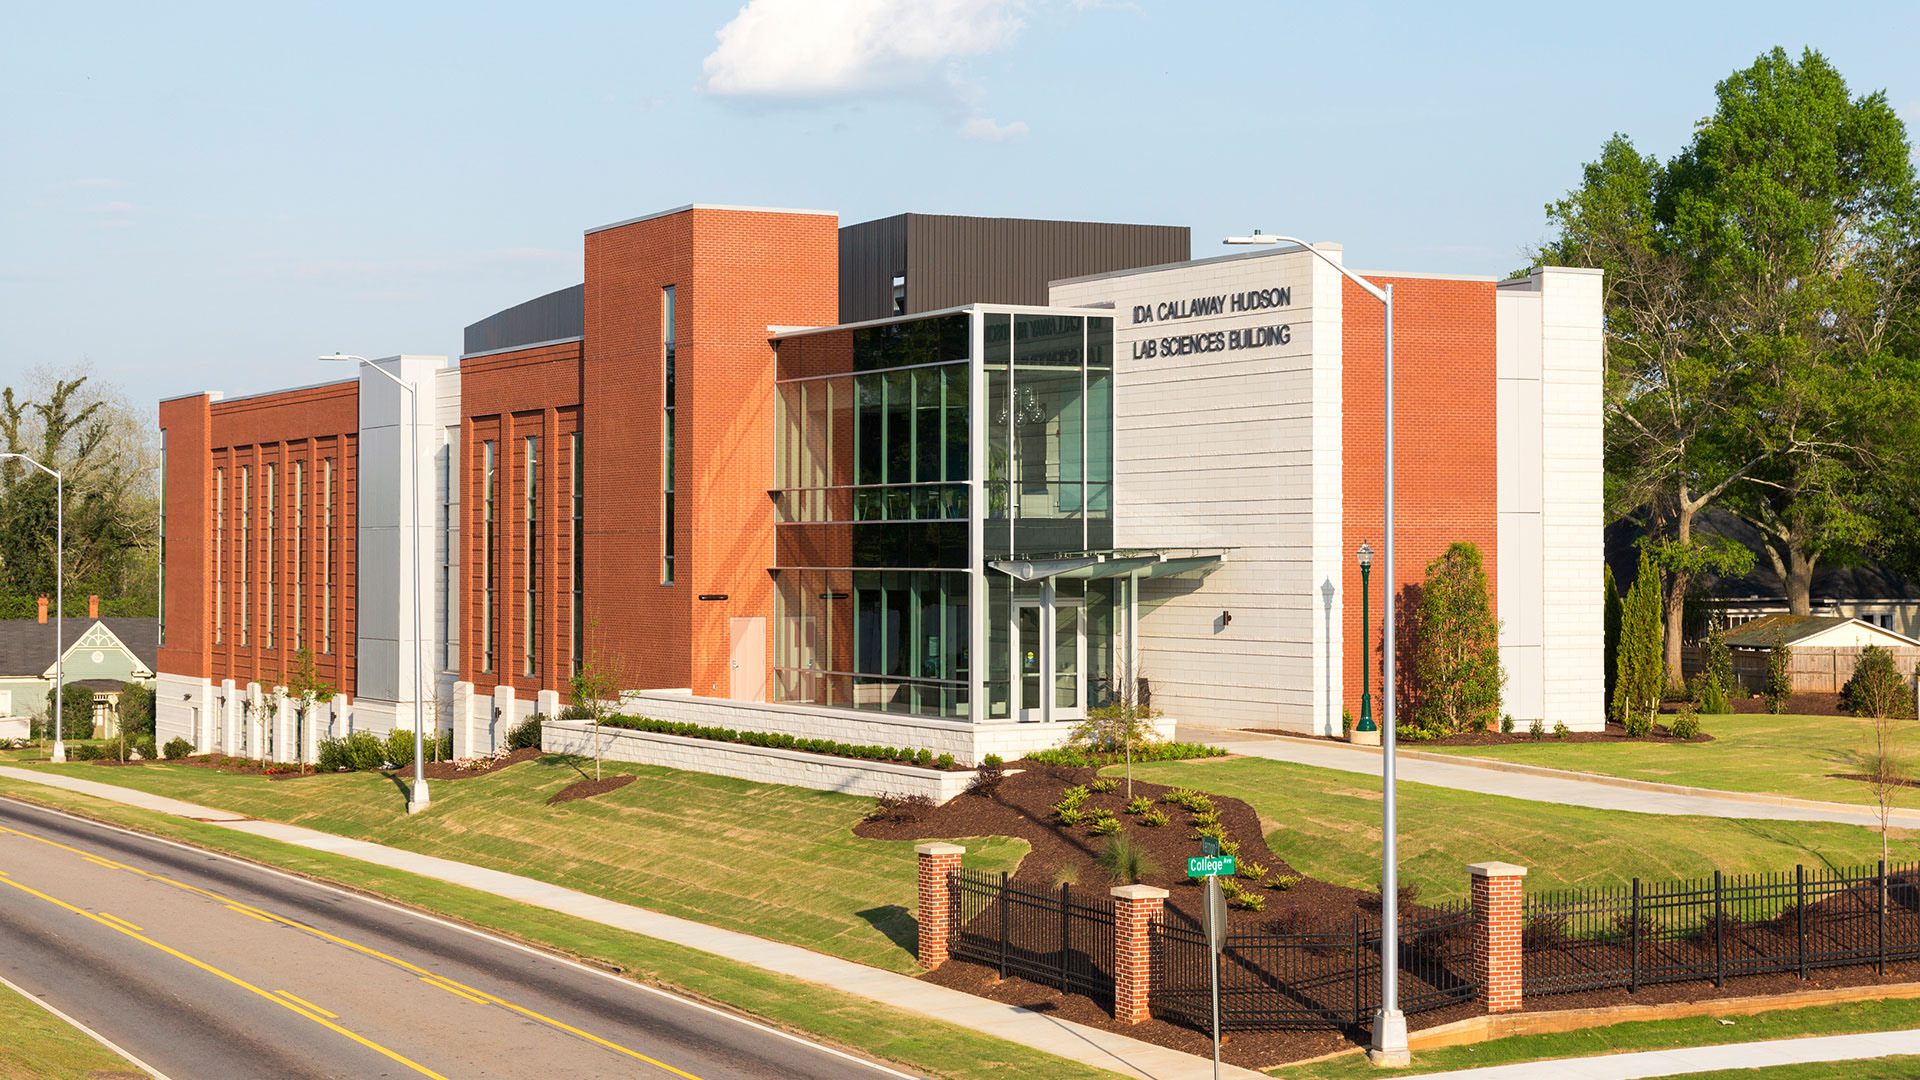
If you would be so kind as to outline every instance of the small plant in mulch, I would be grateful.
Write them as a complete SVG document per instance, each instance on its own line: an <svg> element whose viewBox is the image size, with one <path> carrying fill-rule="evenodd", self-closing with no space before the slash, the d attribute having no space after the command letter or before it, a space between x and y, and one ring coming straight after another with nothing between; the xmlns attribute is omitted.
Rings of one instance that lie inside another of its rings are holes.
<svg viewBox="0 0 1920 1080"><path fill-rule="evenodd" d="M976 772L975 777L967 784L966 794L992 798L1007 776L996 755L987 755L992 764L983 764Z"/></svg>
<svg viewBox="0 0 1920 1080"><path fill-rule="evenodd" d="M1118 786L1118 779L1110 777L1102 777L1092 781L1088 786L1092 792L1101 794L1112 793Z"/></svg>
<svg viewBox="0 0 1920 1080"><path fill-rule="evenodd" d="M1154 808L1142 814L1140 818L1140 824L1147 827L1156 828L1163 827L1171 823L1167 814Z"/></svg>
<svg viewBox="0 0 1920 1080"><path fill-rule="evenodd" d="M1269 868L1263 864L1256 862L1250 861L1238 867L1237 873L1239 877L1259 883L1269 875Z"/></svg>
<svg viewBox="0 0 1920 1080"><path fill-rule="evenodd" d="M1097 818L1092 821L1090 830L1094 835L1109 836L1119 834L1123 828L1122 823L1117 819L1111 816Z"/></svg>
<svg viewBox="0 0 1920 1080"><path fill-rule="evenodd" d="M908 824L920 821L933 812L936 806L930 797L923 795L900 796L884 794L877 797L875 806L867 814L865 820L898 824Z"/></svg>
<svg viewBox="0 0 1920 1080"><path fill-rule="evenodd" d="M1522 928L1522 951L1536 951L1556 949L1564 945L1570 935L1566 917L1559 915L1538 915L1526 920Z"/></svg>
<svg viewBox="0 0 1920 1080"><path fill-rule="evenodd" d="M1318 929L1318 920L1314 914L1302 906L1294 905L1280 909L1275 916L1261 923L1261 929L1269 933L1286 936L1295 936L1313 933Z"/></svg>
<svg viewBox="0 0 1920 1080"><path fill-rule="evenodd" d="M1095 861L1113 880L1126 884L1137 884L1145 877L1156 874L1159 868L1145 850L1123 833L1114 835L1095 856Z"/></svg>
<svg viewBox="0 0 1920 1080"><path fill-rule="evenodd" d="M1405 883L1397 887L1398 906L1402 911L1415 906L1421 887L1416 883ZM1374 891L1360 900L1360 906L1369 911L1378 912L1383 909L1383 897L1381 885L1377 882Z"/></svg>
<svg viewBox="0 0 1920 1080"><path fill-rule="evenodd" d="M1694 932L1693 939L1703 946L1711 947L1721 940L1729 942L1736 941L1741 927L1740 920L1731 914L1723 912L1717 915L1709 915Z"/></svg>
<svg viewBox="0 0 1920 1080"><path fill-rule="evenodd" d="M1243 892L1233 900L1241 909L1253 912L1259 912L1265 909L1266 898L1258 893Z"/></svg>
<svg viewBox="0 0 1920 1080"><path fill-rule="evenodd" d="M1302 879L1295 875L1283 874L1273 874L1263 882L1264 886L1275 891L1285 892L1291 890L1300 883Z"/></svg>
<svg viewBox="0 0 1920 1080"><path fill-rule="evenodd" d="M1154 809L1152 800L1144 796L1137 796L1130 801L1125 808L1126 813L1136 816L1145 815Z"/></svg>

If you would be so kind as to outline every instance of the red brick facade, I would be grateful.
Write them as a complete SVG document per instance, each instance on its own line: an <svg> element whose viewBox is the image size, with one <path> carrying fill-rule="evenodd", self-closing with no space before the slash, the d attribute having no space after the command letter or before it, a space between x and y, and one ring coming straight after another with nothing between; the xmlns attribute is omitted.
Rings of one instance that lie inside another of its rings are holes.
<svg viewBox="0 0 1920 1080"><path fill-rule="evenodd" d="M1491 281L1379 276L1369 280L1395 288L1396 581L1390 590L1384 580L1384 455L1383 304L1344 278L1342 305L1343 518L1344 550L1347 555L1343 617L1347 706L1359 720L1362 670L1370 654L1375 722L1383 720L1381 676L1382 606L1389 596L1399 597L1400 628L1408 626L1408 589L1424 580L1426 565L1455 541L1471 541L1482 551L1490 592L1495 580L1497 527L1495 286ZM1365 541L1373 550L1370 648L1362 650L1361 572L1353 555ZM1402 685L1412 666L1404 647L1398 653Z"/></svg>
<svg viewBox="0 0 1920 1080"><path fill-rule="evenodd" d="M311 651L319 677L347 694L354 691L357 501L358 383L350 381L223 402L202 395L162 402L159 419L166 438L167 528L166 641L159 654L160 671L243 683L284 684L300 650Z"/></svg>

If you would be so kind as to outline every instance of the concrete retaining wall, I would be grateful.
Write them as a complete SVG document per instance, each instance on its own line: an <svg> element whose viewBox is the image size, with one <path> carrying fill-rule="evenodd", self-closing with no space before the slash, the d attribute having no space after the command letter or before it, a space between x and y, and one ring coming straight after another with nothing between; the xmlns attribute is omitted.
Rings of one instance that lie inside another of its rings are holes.
<svg viewBox="0 0 1920 1080"><path fill-rule="evenodd" d="M975 774L972 770L944 772L884 762L858 761L774 748L759 747L608 727L600 728L600 755L604 760L626 761L740 778L756 782L779 784L865 796L892 795L900 796L923 795L940 804L963 792ZM542 746L544 751L590 756L595 752L593 726L582 721L549 722L543 726Z"/></svg>

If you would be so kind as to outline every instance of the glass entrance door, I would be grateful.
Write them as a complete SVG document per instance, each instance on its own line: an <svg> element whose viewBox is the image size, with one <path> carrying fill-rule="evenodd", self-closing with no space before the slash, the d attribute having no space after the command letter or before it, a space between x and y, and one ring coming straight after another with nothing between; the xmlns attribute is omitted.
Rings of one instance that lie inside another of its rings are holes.
<svg viewBox="0 0 1920 1080"><path fill-rule="evenodd" d="M1031 723L1048 719L1047 700L1041 695L1051 695L1051 720L1081 720L1085 710L1086 623L1083 599L1062 597L1014 603L1014 640L1018 719Z"/></svg>

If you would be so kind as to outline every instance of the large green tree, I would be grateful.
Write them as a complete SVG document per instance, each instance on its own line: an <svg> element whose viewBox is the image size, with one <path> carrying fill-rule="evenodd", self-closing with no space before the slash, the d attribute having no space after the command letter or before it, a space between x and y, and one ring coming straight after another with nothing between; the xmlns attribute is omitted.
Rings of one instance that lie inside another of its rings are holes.
<svg viewBox="0 0 1920 1080"><path fill-rule="evenodd" d="M1914 409L1897 407L1914 388L1906 358L1890 348L1892 317L1911 282L1915 187L1904 129L1881 93L1853 98L1839 74L1815 51L1794 60L1778 48L1717 85L1715 112L1699 124L1690 145L1665 165L1616 134L1584 170L1581 186L1547 208L1556 234L1539 254L1550 261L1605 269L1607 488L1611 515L1640 521L1665 582L1665 673L1678 684L1684 600L1704 575L1746 572L1754 553L1697 528L1700 513L1715 504L1741 515L1761 531L1768 557L1802 608L1818 560L1854 551L1870 538L1872 499L1861 481L1872 466L1899 467L1887 457L1890 425L1915 422Z"/></svg>

